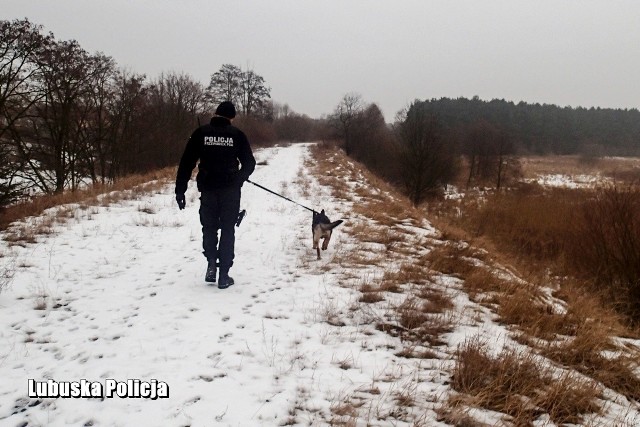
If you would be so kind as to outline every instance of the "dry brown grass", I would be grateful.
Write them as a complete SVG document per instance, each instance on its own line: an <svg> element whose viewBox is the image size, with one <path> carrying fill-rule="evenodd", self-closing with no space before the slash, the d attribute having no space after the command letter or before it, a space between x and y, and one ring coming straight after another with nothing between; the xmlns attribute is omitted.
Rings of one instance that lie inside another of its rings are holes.
<svg viewBox="0 0 640 427"><path fill-rule="evenodd" d="M502 294L497 297L497 312L502 322L516 326L528 335L538 338L549 340L554 339L557 334L564 334L568 332L568 328L566 316L554 313L550 306L538 300L529 290L518 288L513 293L507 294Z"/></svg>
<svg viewBox="0 0 640 427"><path fill-rule="evenodd" d="M161 170L139 175L133 175L119 179L114 185L98 185L85 189L57 194L33 197L29 201L10 206L0 212L0 230L5 230L11 223L31 217L38 217L47 209L67 204L74 204L91 205L98 204L105 206L120 200L137 198L142 194L157 191L170 180L175 178L175 168L166 168ZM10 233L8 237L9 241L18 242L33 242L36 235L49 233L51 227L43 223L32 230L24 230ZM62 217L71 215L69 211L62 209L56 214L59 221ZM41 221L55 221L55 219L42 218Z"/></svg>
<svg viewBox="0 0 640 427"><path fill-rule="evenodd" d="M524 334L520 340L537 349L548 358L588 376L629 398L638 400L640 393L640 376L633 371L638 369L638 363L631 357L624 353L611 357L604 357L605 352L615 352L619 351L612 341L612 336L621 335L626 331L621 317L611 310L604 307L600 300L572 283L568 283L555 295L564 299L567 307L566 312L557 313L541 298L538 288L528 285L515 285L506 283L496 286L496 277L483 269L478 268L468 276L465 282L465 288L470 287L471 296L480 292L496 292L496 311L502 321L508 324L516 325ZM539 338L546 341L530 340L527 336Z"/></svg>
<svg viewBox="0 0 640 427"><path fill-rule="evenodd" d="M397 309L398 321L399 325L409 331L417 328L423 325L429 317L422 309L423 301L410 297L403 302Z"/></svg>
<svg viewBox="0 0 640 427"><path fill-rule="evenodd" d="M631 332L625 325L625 318L604 304L601 297L588 291L589 290L575 280L564 280L554 296L566 302L567 306L565 321L568 326L566 334L570 335L574 335L578 328L586 323L597 325L598 333L602 335L617 336L623 336Z"/></svg>
<svg viewBox="0 0 640 427"><path fill-rule="evenodd" d="M640 186L615 186L601 189L580 205L568 240L566 244L567 267L574 276L581 278L606 297L619 312L623 313L640 327Z"/></svg>
<svg viewBox="0 0 640 427"><path fill-rule="evenodd" d="M450 296L446 294L442 291L431 287L427 285L420 285L415 291L416 297L423 299L424 303L422 307L422 310L427 313L440 314L445 312L454 308L453 302Z"/></svg>
<svg viewBox="0 0 640 427"><path fill-rule="evenodd" d="M637 167L631 170L610 170L605 172L604 174L612 179L617 182L626 183L631 183L636 184L640 183L640 167Z"/></svg>
<svg viewBox="0 0 640 427"><path fill-rule="evenodd" d="M9 286L12 281L15 274L16 265L15 264L15 260L8 260L6 261L1 259L4 257L4 253L0 251L0 260L2 260L0 264L0 293Z"/></svg>
<svg viewBox="0 0 640 427"><path fill-rule="evenodd" d="M392 329L392 334L397 333L404 340L421 345L440 345L445 342L439 337L444 334L450 332L454 329L450 318L446 316L434 313L430 310L430 306L421 299L410 296L403 303L396 307L394 313L397 319L397 327Z"/></svg>
<svg viewBox="0 0 640 427"><path fill-rule="evenodd" d="M470 405L500 411L510 415L515 425L527 425L545 413L557 424L579 422L584 414L598 412L597 398L602 391L599 383L633 399L638 399L638 366L630 351L622 351L614 346L613 336L636 336L611 309L605 308L600 298L565 280L551 280L549 273L565 265L562 252L575 218L576 206L592 193L587 191L559 190L543 191L540 187L530 186L518 191L490 197L484 202L468 199L460 203L429 209L441 215L434 221L440 230L443 242L424 256L406 249L417 245L395 229L398 223L422 224L423 216L396 200L388 186L379 192L373 185L357 185L354 211L366 221L350 224L345 228L359 240L384 245L378 265L392 256L402 266L394 270L388 269L378 283L368 283L360 287L363 302L379 302L384 292L401 292L407 295L405 302L391 309L389 321L377 321L377 329L401 338L406 346L396 355L403 357L436 356L427 346L439 344L440 336L452 328L451 319L445 314L453 305L449 296L433 287L432 280L435 272L455 276L463 280L463 288L472 298L490 307L504 323L515 326L522 341L541 355L506 350L492 357L482 343L468 343L460 348L454 374L455 389L466 395L456 400L452 399L443 415L464 425L479 425L469 416L453 409ZM340 176L342 180L370 179L345 163L343 156L332 151L324 151L331 159L324 169L330 177L323 178L326 185L330 185ZM524 271L532 277L528 282L509 278L503 267L496 268L496 261L513 272ZM548 365L548 359L587 376L582 377L565 372L559 376ZM554 287L555 302L542 288ZM371 230L370 219L374 220L383 228ZM335 197L347 188L341 183ZM477 250L478 244L489 251ZM371 248L363 247L365 254Z"/></svg>
<svg viewBox="0 0 640 427"><path fill-rule="evenodd" d="M640 377L637 373L639 367L637 354L633 356L622 353L615 352L616 348L612 341L609 333L599 325L596 319L590 319L578 327L574 337L558 342L549 343L546 347L541 349L545 356L563 365L571 368L600 382L607 387L631 399L640 401ZM611 352L609 356L605 356L607 351Z"/></svg>
<svg viewBox="0 0 640 427"><path fill-rule="evenodd" d="M571 373L565 373L559 378L555 379L545 388L544 393L540 393L534 403L548 414L551 419L557 424L578 424L582 422L584 414L595 413L600 413L601 407L597 400L601 397L602 391L600 387L594 382L590 380L581 378Z"/></svg>
<svg viewBox="0 0 640 427"><path fill-rule="evenodd" d="M609 175L615 173L623 174L629 172L640 171L640 159L636 158L606 158L596 159L592 162L585 162L577 155L562 156L558 155L550 156L534 156L524 157L520 159L524 178L532 179L539 175L558 174L576 175L585 174L598 174Z"/></svg>
<svg viewBox="0 0 640 427"><path fill-rule="evenodd" d="M468 271L466 270L466 276L464 280L464 287L471 298L476 298L479 294L488 293L507 293L511 292L515 285L503 279L498 277L486 267L476 266L472 266Z"/></svg>
<svg viewBox="0 0 640 427"><path fill-rule="evenodd" d="M398 358L399 357L410 359L439 359L438 354L434 351L430 350L416 344L411 344L395 354Z"/></svg>
<svg viewBox="0 0 640 427"><path fill-rule="evenodd" d="M337 403L331 407L331 412L336 415L341 416L357 416L357 408L350 403Z"/></svg>
<svg viewBox="0 0 640 427"><path fill-rule="evenodd" d="M431 278L431 273L428 268L412 260L408 260L401 263L397 270L385 270L382 281L384 283L394 283L398 285L415 284L424 284L429 282Z"/></svg>
<svg viewBox="0 0 640 427"><path fill-rule="evenodd" d="M384 246L384 251L390 251L403 241L403 236L398 234L396 231L385 227L369 227L366 232L360 233L359 239L361 242L376 243Z"/></svg>
<svg viewBox="0 0 640 427"><path fill-rule="evenodd" d="M619 348L613 341L612 337L621 335L627 331L620 316L603 306L599 299L570 282L565 285L555 294L566 302L566 310L558 314L537 295L534 287L516 288L515 292L501 294L498 298L497 311L502 321L516 326L525 334L520 336L520 341L538 350L541 354L565 367L575 370L632 399L640 399L640 377L633 371L638 369L637 356L633 356L633 350ZM542 340L533 340L527 337L535 337Z"/></svg>
<svg viewBox="0 0 640 427"><path fill-rule="evenodd" d="M638 400L640 393L640 376L633 371L638 369L638 363L625 352L612 357L604 357L605 352L618 352L619 350L612 340L613 336L624 334L625 330L621 317L603 306L599 299L572 284L568 284L555 295L563 297L567 305L566 312L557 313L546 303L542 299L537 289L529 285L502 287L493 287L495 277L483 273L477 276L475 271L468 277L466 282L474 281L476 290L498 292L496 299L496 311L503 322L517 326L524 334L520 340L537 349L548 358L588 376L629 398ZM527 336L539 338L545 341L530 340Z"/></svg>
<svg viewBox="0 0 640 427"><path fill-rule="evenodd" d="M439 224L448 221L468 235L467 240L491 249L495 259L503 264L517 265L519 270L533 274L551 272L558 276L569 276L578 278L593 291L608 295L603 302L628 317L629 321L640 325L640 221L640 188L632 185L606 187L590 190L552 189L531 191L524 189L518 189L487 197L483 203L472 200L442 203L443 208L434 207L430 210L439 213Z"/></svg>
<svg viewBox="0 0 640 427"><path fill-rule="evenodd" d="M592 381L584 380L569 374L563 374L560 379L555 378L551 370L542 360L530 353L506 349L496 356L492 356L488 350L488 345L476 337L466 341L458 350L456 363L452 373L452 387L464 396L453 397L452 405L458 400L472 405L509 414L516 425L528 425L543 414L547 414L556 424L580 422L585 414L598 412L600 408L596 400L602 392Z"/></svg>
<svg viewBox="0 0 640 427"><path fill-rule="evenodd" d="M437 407L435 411L438 416L438 421L444 422L457 427L492 427L491 425L479 421L473 418L469 413L469 408L461 404L454 406L449 404L445 404Z"/></svg>
<svg viewBox="0 0 640 427"><path fill-rule="evenodd" d="M332 261L345 268L362 267L368 267L374 265L380 265L385 259L386 252L372 250L367 246L361 243L360 243L346 250L342 250L335 253Z"/></svg>
<svg viewBox="0 0 640 427"><path fill-rule="evenodd" d="M560 287L553 295L565 303L565 311L554 309L542 298L534 285L509 284L499 281L487 270L476 268L458 275L462 276L466 273L465 288L473 298L490 292L493 296L492 306L503 322L517 326L521 333L519 340L537 349L547 357L562 365L575 370L632 399L638 399L640 385L637 357L624 351L618 354L612 340L614 336L638 336L638 329L625 326L626 321L603 302L615 300L610 295L605 299L588 291L589 287L574 280L563 280L555 285ZM526 195L506 196L488 200L496 205L482 208L486 212L470 219L475 225L471 227L472 233L485 233L501 252L500 257L542 276L549 267L562 273L565 264L561 257L567 240L580 238L566 232L574 229L576 205L584 198L585 192L553 191L546 195ZM443 271L455 272L455 265L450 265L455 256L446 253L437 260L446 266ZM531 337L542 339L537 341Z"/></svg>
<svg viewBox="0 0 640 427"><path fill-rule="evenodd" d="M430 269L447 275L454 275L460 278L466 278L475 268L473 262L468 258L469 250L460 246L455 243L447 243L434 248L424 257L424 261L429 265Z"/></svg>
<svg viewBox="0 0 640 427"><path fill-rule="evenodd" d="M486 235L500 248L527 260L529 264L535 261L555 261L560 255L572 222L576 204L585 197L586 191L556 189L543 194L530 194L525 191L506 194L499 194L488 198L486 203L481 206L470 203L464 207L464 215L457 222L475 237Z"/></svg>
<svg viewBox="0 0 640 427"><path fill-rule="evenodd" d="M366 292L357 300L360 302L369 304L373 304L379 302L384 301L384 298L380 292Z"/></svg>
<svg viewBox="0 0 640 427"><path fill-rule="evenodd" d="M379 289L373 286L370 283L366 282L359 287L359 290L362 294L358 301L361 302L371 304L379 302L384 300L383 296Z"/></svg>
<svg viewBox="0 0 640 427"><path fill-rule="evenodd" d="M413 224L419 224L421 215L419 211L412 206L410 202L406 199L386 197L376 194L363 199L365 203L358 203L354 205L354 212L364 216L374 221L379 225L387 227L392 227L404 221L409 221Z"/></svg>

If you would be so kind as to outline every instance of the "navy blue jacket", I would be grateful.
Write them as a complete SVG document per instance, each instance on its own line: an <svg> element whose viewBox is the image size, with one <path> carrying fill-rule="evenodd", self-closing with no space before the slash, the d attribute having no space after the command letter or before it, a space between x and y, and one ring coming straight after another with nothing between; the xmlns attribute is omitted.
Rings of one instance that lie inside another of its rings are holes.
<svg viewBox="0 0 640 427"><path fill-rule="evenodd" d="M219 189L235 185L240 186L254 171L256 162L247 138L243 132L231 125L230 120L216 115L211 120L210 124L202 126L194 131L187 144L179 165L176 179L175 194L182 194L186 192L193 169L199 159L197 179L198 191L203 191Z"/></svg>

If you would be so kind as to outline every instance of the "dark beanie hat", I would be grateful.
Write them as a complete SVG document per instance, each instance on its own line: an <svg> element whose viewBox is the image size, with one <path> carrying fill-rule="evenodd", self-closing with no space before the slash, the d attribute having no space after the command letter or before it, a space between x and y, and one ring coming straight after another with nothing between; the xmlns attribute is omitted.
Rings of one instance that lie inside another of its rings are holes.
<svg viewBox="0 0 640 427"><path fill-rule="evenodd" d="M228 101L223 101L225 102L220 103L215 112L216 115L232 119L236 116L236 110L232 102Z"/></svg>

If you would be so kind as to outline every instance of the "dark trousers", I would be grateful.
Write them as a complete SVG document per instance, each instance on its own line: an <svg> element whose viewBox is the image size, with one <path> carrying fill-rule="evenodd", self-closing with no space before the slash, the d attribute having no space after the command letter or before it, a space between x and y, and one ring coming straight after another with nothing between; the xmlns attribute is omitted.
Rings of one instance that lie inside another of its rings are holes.
<svg viewBox="0 0 640 427"><path fill-rule="evenodd" d="M239 211L241 194L240 187L233 187L205 191L201 192L200 219L202 225L204 254L207 259L211 261L219 260L220 267L221 271L226 272L230 269L233 264L234 257L235 235L235 225ZM220 230L220 238L218 242L218 230Z"/></svg>

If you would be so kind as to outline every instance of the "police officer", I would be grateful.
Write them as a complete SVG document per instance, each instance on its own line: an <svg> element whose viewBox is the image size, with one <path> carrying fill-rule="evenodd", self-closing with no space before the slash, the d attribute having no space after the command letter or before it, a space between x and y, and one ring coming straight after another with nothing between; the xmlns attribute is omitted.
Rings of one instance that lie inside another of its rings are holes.
<svg viewBox="0 0 640 427"><path fill-rule="evenodd" d="M175 191L178 207L182 210L186 206L185 195L192 172L198 160L197 188L201 192L200 219L202 225L204 254L208 261L205 281L216 283L217 260L219 264L218 288L224 289L234 284L233 278L229 276L229 270L232 266L234 258L235 232L234 226L239 212L242 184L254 171L256 162L249 143L244 133L230 123L237 114L232 102L226 101L219 104L213 117L208 125L202 126L195 130L188 141L177 172ZM220 238L218 241L218 230L220 230Z"/></svg>

